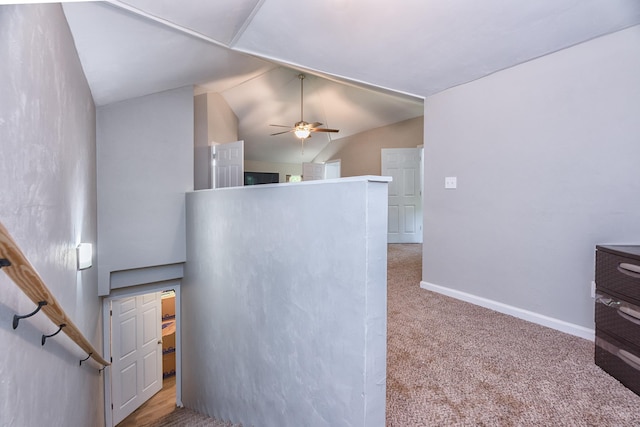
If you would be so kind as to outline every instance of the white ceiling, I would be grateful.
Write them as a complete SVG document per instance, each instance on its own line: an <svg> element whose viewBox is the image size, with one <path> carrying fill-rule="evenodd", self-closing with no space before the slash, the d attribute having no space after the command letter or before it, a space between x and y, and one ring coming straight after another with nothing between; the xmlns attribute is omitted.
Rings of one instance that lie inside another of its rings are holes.
<svg viewBox="0 0 640 427"><path fill-rule="evenodd" d="M186 85L196 85L196 93L211 91L221 93L239 119L239 136L245 140L246 159L295 163L311 160L331 138L335 139L422 115L424 97L543 55L640 23L640 0L400 0L335 0L311 1L289 0L111 0L103 2L68 3L63 6L97 106ZM268 124L292 125L300 119L300 83L297 77L301 70L306 74L304 93L304 120L340 129L338 134L315 134L307 143L303 157L294 135L268 136L278 130Z"/></svg>

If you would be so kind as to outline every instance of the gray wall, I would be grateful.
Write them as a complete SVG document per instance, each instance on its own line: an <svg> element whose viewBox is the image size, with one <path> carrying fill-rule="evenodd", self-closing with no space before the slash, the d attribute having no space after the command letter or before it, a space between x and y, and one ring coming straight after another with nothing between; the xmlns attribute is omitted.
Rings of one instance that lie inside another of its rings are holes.
<svg viewBox="0 0 640 427"><path fill-rule="evenodd" d="M96 243L95 108L66 21L59 4L45 5L0 6L0 184L0 220L13 236L67 314L97 349L101 349L101 307L97 292L97 272L95 267L80 272L76 270L75 247L81 242ZM4 273L0 275L0 426L99 426L103 424L102 376L97 373L98 366L89 361L79 368L78 361L87 355L63 334L49 340L43 348L40 343L41 334L54 332L56 328L43 313L21 321L17 331L11 328L13 315L31 312L35 306Z"/></svg>
<svg viewBox="0 0 640 427"><path fill-rule="evenodd" d="M185 87L104 106L97 109L97 149L98 217L99 289L101 295L108 295L110 272L134 269L184 262L186 254L185 238L184 193L193 189L194 115L193 91L191 87Z"/></svg>
<svg viewBox="0 0 640 427"><path fill-rule="evenodd" d="M425 176L423 281L588 328L593 329L593 301L590 297L590 282L594 276L594 246L599 243L640 243L640 142L640 27L634 27L535 60L428 98L425 103ZM458 176L458 190L444 190L445 176Z"/></svg>
<svg viewBox="0 0 640 427"><path fill-rule="evenodd" d="M207 94L194 96L194 190L206 189L211 187L211 164L209 156L208 121Z"/></svg>
<svg viewBox="0 0 640 427"><path fill-rule="evenodd" d="M223 143L235 142L239 139L238 134L238 119L222 95L218 93L206 93L207 101L208 133L208 142Z"/></svg>
<svg viewBox="0 0 640 427"><path fill-rule="evenodd" d="M194 192L187 195L187 229L188 257L182 289L183 307L182 317L183 347L183 402L186 406L221 419L255 426L383 426L385 421L386 325L386 263L387 183L362 179L267 185Z"/></svg>

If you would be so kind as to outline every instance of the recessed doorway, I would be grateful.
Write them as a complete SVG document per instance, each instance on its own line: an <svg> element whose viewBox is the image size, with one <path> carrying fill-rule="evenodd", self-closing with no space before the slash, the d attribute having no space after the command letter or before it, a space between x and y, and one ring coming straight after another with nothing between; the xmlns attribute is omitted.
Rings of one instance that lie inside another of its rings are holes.
<svg viewBox="0 0 640 427"><path fill-rule="evenodd" d="M175 405L181 407L181 386L180 281L167 281L136 286L114 290L103 301L104 349L105 357L113 363L105 371L105 426L115 426L151 398L168 384L175 389ZM135 360L130 360L135 354L134 347L142 348L143 344L147 346ZM175 382L163 381L169 377L175 377Z"/></svg>

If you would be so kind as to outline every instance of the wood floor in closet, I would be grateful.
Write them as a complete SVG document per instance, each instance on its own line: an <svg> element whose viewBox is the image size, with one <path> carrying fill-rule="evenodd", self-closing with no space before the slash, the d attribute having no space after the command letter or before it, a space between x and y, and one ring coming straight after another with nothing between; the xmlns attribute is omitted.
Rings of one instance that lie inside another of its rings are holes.
<svg viewBox="0 0 640 427"><path fill-rule="evenodd" d="M176 375L163 379L163 389L137 409L130 415L117 425L117 427L135 427L151 423L169 414L175 409L176 397Z"/></svg>

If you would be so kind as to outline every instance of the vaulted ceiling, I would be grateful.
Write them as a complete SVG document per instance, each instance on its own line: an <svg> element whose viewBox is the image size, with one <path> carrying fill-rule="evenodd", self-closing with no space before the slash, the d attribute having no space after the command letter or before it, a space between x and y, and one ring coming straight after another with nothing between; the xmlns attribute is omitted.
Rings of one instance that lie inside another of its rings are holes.
<svg viewBox="0 0 640 427"><path fill-rule="evenodd" d="M239 136L245 140L246 159L295 163L311 160L331 138L335 139L422 115L424 98L444 90L576 44L640 23L640 3L636 0L545 0L525 1L503 0L333 0L311 1L289 0L110 0L99 2L64 3L64 10L97 106L187 85L196 85L196 93L220 92L239 119ZM268 136L278 130L268 124L292 125L300 119L300 72L305 72L304 119L341 130L338 134L313 134L302 157L294 135Z"/></svg>

